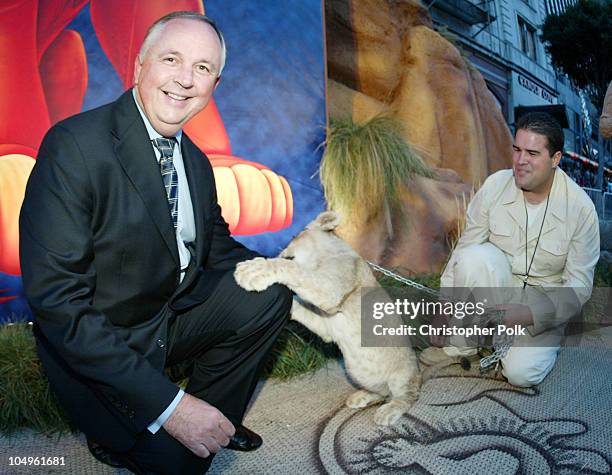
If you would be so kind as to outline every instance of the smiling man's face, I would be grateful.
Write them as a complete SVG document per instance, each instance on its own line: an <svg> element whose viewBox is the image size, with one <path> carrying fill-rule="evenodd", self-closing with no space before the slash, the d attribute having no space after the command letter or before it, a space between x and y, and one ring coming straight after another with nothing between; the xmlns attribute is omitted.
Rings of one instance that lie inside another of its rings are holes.
<svg viewBox="0 0 612 475"><path fill-rule="evenodd" d="M179 18L171 20L161 27L161 31L157 32L149 48L145 51L144 58L137 57L135 62L134 81L137 100L154 129L163 136L173 136L195 115L206 107L218 82L218 77L221 60L221 46L219 38L211 26L203 22L192 19Z"/></svg>
<svg viewBox="0 0 612 475"><path fill-rule="evenodd" d="M540 134L527 130L519 129L516 134L513 146L513 168L515 183L528 197L532 197L536 201L545 198L552 185L554 178L555 170L561 158L561 152L556 152L552 157L547 147L548 141L545 135Z"/></svg>

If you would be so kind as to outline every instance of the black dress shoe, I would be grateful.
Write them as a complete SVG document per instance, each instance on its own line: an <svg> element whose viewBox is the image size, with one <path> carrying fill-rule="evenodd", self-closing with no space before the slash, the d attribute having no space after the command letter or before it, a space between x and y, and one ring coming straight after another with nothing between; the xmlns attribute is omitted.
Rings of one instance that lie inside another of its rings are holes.
<svg viewBox="0 0 612 475"><path fill-rule="evenodd" d="M258 434L241 425L236 427L235 434L231 438L227 448L232 450L243 451L254 451L262 445L262 438Z"/></svg>
<svg viewBox="0 0 612 475"><path fill-rule="evenodd" d="M89 438L87 438L87 445L90 452L98 461L105 464L115 468L123 468L126 466L118 460L114 454Z"/></svg>

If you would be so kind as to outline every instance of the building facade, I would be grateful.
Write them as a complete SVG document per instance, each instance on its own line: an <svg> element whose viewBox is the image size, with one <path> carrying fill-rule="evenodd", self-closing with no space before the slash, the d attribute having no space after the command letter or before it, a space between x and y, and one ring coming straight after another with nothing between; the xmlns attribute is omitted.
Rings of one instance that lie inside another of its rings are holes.
<svg viewBox="0 0 612 475"><path fill-rule="evenodd" d="M472 64L480 71L509 125L513 129L517 116L529 110L543 110L553 114L560 122L564 128L566 138L565 147L568 157L596 159L598 113L585 96L572 86L568 78L556 72L541 40L542 26L547 15L560 13L578 0L423 0L428 7L436 28L451 34ZM606 156L610 158L609 147Z"/></svg>

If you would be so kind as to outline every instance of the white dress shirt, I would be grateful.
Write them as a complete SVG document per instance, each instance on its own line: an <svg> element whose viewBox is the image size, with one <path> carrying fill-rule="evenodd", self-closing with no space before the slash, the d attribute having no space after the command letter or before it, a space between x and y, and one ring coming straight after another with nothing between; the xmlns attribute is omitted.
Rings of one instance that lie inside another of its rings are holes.
<svg viewBox="0 0 612 475"><path fill-rule="evenodd" d="M195 223L193 209L183 160L181 152L181 146L182 130L175 135L178 144L173 150L173 163L177 172L178 180L178 213L176 233L176 238L180 261L180 281L182 281L191 258L191 254L184 243L194 242L196 237ZM173 400L163 413L154 421L148 426L148 430L154 434L159 430L172 413L179 403L184 394L184 390L180 389ZM148 135L151 140L163 137L152 126L140 107L136 99L135 90L132 90L134 100L145 125ZM161 158L161 154L151 141L151 145L156 155L158 164Z"/></svg>
<svg viewBox="0 0 612 475"><path fill-rule="evenodd" d="M185 272L190 261L191 255L185 244L186 243L194 242L196 238L196 232L193 208L181 150L182 131L179 130L175 137L178 143L173 150L173 163L177 172L178 178L178 213L176 233L177 246L180 260L180 281L184 279ZM134 99L140 114L143 120L149 136L151 140L163 137L152 126L147 118L144 114L135 98L135 93L133 89ZM151 141L151 146L155 153L159 164L161 157L160 153Z"/></svg>

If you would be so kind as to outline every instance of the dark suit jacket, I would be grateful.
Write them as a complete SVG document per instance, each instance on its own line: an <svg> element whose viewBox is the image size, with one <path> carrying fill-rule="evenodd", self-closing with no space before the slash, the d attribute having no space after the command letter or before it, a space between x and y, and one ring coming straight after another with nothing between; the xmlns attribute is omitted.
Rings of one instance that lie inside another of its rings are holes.
<svg viewBox="0 0 612 475"><path fill-rule="evenodd" d="M128 449L133 443L134 437L158 417L174 398L179 388L163 375L167 329L175 313L205 300L224 272L234 267L236 262L253 257L254 253L233 240L220 213L211 165L202 152L183 133L182 152L194 210L196 227L195 264L179 286L179 259L175 237L160 171L143 122L135 105L131 91L127 91L116 102L70 118L52 127L43 140L37 161L29 180L20 218L20 243L21 265L25 292L35 317L35 331L40 356L53 389L72 420L79 428L102 444L116 450Z"/></svg>

